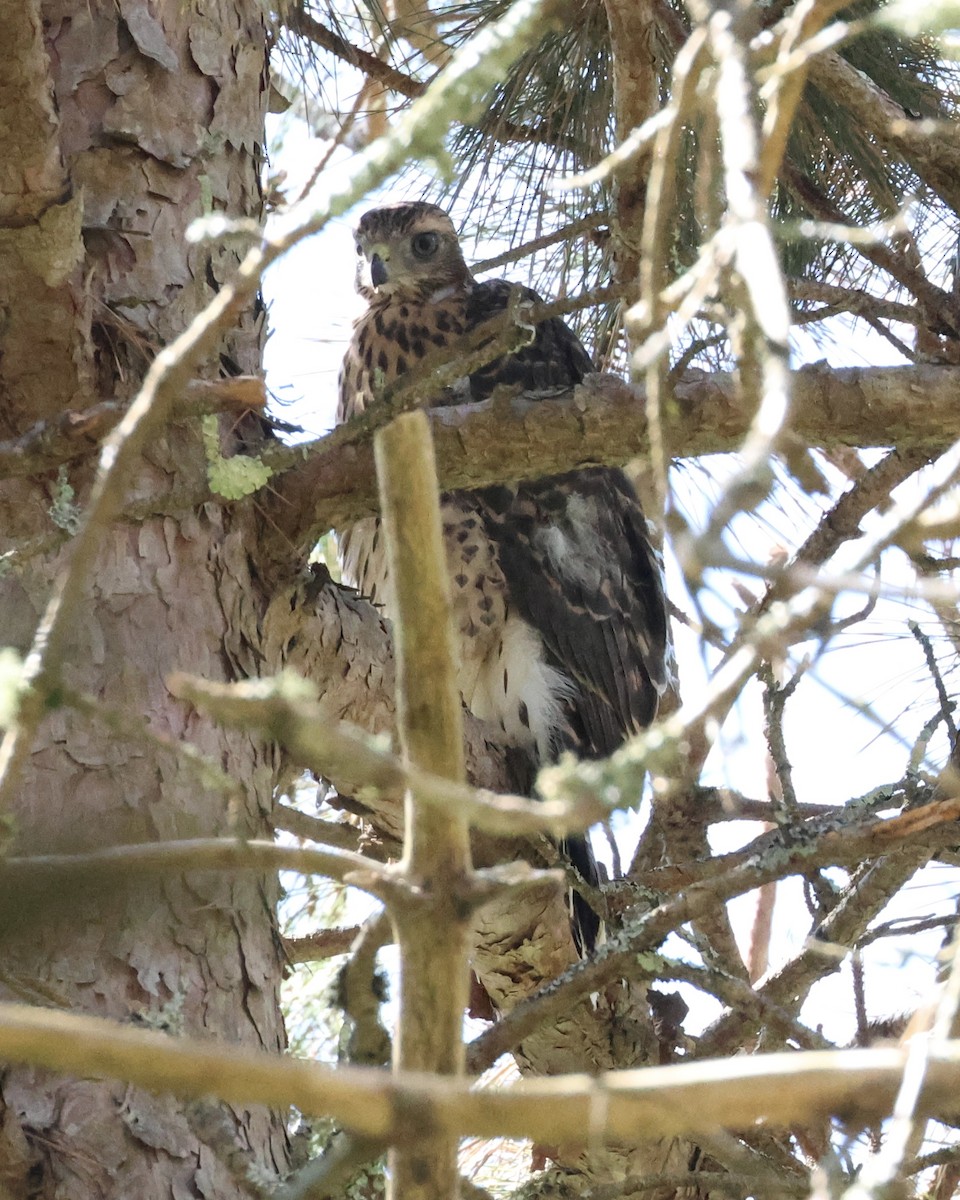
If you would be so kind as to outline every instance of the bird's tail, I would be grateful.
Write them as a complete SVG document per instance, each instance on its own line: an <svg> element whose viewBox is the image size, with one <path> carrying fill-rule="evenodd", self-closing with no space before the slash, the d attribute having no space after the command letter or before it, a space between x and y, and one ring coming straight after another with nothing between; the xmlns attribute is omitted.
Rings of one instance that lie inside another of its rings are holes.
<svg viewBox="0 0 960 1200"><path fill-rule="evenodd" d="M578 891L571 890L569 900L572 930L576 946L580 954L586 958L603 939L603 921ZM560 843L561 854L574 866L585 882L594 887L601 886L600 871L590 843L586 836L564 838Z"/></svg>

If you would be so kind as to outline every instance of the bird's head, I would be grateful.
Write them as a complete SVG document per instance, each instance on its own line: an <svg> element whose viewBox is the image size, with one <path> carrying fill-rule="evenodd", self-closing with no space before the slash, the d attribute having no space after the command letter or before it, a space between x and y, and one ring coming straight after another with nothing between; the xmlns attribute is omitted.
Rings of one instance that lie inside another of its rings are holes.
<svg viewBox="0 0 960 1200"><path fill-rule="evenodd" d="M363 215L355 231L358 260L356 280L357 290L369 300L380 297L423 300L449 287L460 287L471 281L471 275L465 263L454 226L448 214L436 205L420 202L405 202L373 209Z"/></svg>

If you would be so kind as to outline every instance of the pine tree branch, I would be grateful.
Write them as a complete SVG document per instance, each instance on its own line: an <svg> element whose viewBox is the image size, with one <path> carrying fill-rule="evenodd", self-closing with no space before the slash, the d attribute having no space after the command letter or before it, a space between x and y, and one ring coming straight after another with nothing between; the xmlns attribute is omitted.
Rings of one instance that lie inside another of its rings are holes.
<svg viewBox="0 0 960 1200"><path fill-rule="evenodd" d="M823 944L834 944L846 947L856 944L869 925L885 908L894 894L932 857L933 848L921 838L918 845L904 845L894 856L877 858L865 864L847 888L841 901L817 929L817 937L756 990L763 1000L794 1011L816 982L839 969L842 960L839 956L823 954ZM698 1049L706 1058L735 1052L758 1026L758 1022L741 1014L729 1012L724 1014L701 1034Z"/></svg>
<svg viewBox="0 0 960 1200"><path fill-rule="evenodd" d="M345 928L325 928L304 936L283 939L284 954L291 964L323 961L348 952L359 932L359 926Z"/></svg>
<svg viewBox="0 0 960 1200"><path fill-rule="evenodd" d="M745 7L734 14L721 10L712 14L706 27L716 67L713 100L721 136L721 153L726 197L725 234L732 239L732 255L725 281L727 294L735 299L742 318L734 340L745 399L755 414L740 451L737 469L713 504L701 542L715 541L737 513L755 505L772 484L771 458L789 427L793 377L789 368L790 317L784 281L768 215L767 186L761 171L756 86L745 47L752 13Z"/></svg>
<svg viewBox="0 0 960 1200"><path fill-rule="evenodd" d="M960 334L960 314L952 297L930 281L916 265L887 245L857 241L852 245L866 259L887 273L915 296L926 326L937 333L943 333L955 338ZM815 218L841 226L848 224L846 216L816 183L786 161L781 170L781 181Z"/></svg>
<svg viewBox="0 0 960 1200"><path fill-rule="evenodd" d="M422 412L405 414L376 434L375 451L391 582L396 608L394 632L398 664L398 723L404 763L462 785L464 769L461 705L456 676L453 618L441 526L438 488L428 421ZM462 900L474 883L468 824L462 807L448 797L445 802L429 804L414 783L405 793L404 851L399 870L411 889L390 908L400 950L399 1007L393 1057L393 1072L426 1071L444 1076L461 1076L464 1071L462 1024L468 997L467 935L469 907ZM388 1200L428 1200L446 1195L456 1200L459 1190L458 1137L426 1129L420 1138L390 1147Z"/></svg>
<svg viewBox="0 0 960 1200"><path fill-rule="evenodd" d="M830 316L847 313L867 319L893 321L915 327L923 327L923 318L914 305L894 301L873 295L865 290L802 279L787 279L788 297L796 304L817 304L823 306L812 313L806 309L794 311L794 324L824 320Z"/></svg>
<svg viewBox="0 0 960 1200"><path fill-rule="evenodd" d="M611 813L599 798L549 802L493 792L444 775L437 765L431 769L407 753L402 758L374 744L370 736L347 724L330 722L314 693L315 680L309 683L288 674L228 685L178 673L167 681L172 693L211 715L227 727L258 731L281 745L294 763L335 780L349 779L354 787L396 798L406 790L415 790L421 805L440 814L452 806L465 824L484 832L506 837L525 837L546 833L559 837L582 831ZM327 823L295 824L288 809L283 825L305 835L318 824L317 840L324 842L335 836L336 825L328 835ZM463 742L459 694L454 692L456 707L457 754L462 756ZM427 672L423 678L433 681L436 673Z"/></svg>
<svg viewBox="0 0 960 1200"><path fill-rule="evenodd" d="M275 829L286 831L303 840L318 842L322 845L355 851L378 861L384 861L399 857L400 846L385 839L379 842L372 839L357 825L322 819L308 814L281 803L276 806L272 814L271 823Z"/></svg>
<svg viewBox="0 0 960 1200"><path fill-rule="evenodd" d="M282 870L321 875L360 887L381 899L385 886L389 889L392 875L387 867L363 856L346 850L283 846L272 842L224 837L110 846L99 850L69 854L9 856L0 866L0 889L40 888L56 880L63 886L86 879L99 886L104 880L149 874L167 875L195 871L255 872L262 874Z"/></svg>
<svg viewBox="0 0 960 1200"><path fill-rule="evenodd" d="M583 1145L598 1136L632 1144L639 1128L652 1138L749 1127L761 1120L775 1126L803 1126L834 1112L849 1121L876 1121L888 1114L902 1077L908 1051L896 1047L850 1050L793 1052L611 1072L592 1079L583 1075L526 1081L515 1088L474 1090L473 1080L405 1075L389 1079L379 1069L326 1066L184 1037L172 1037L104 1019L14 1004L0 1004L0 1056L4 1061L27 1063L82 1077L104 1075L184 1097L216 1096L236 1106L259 1104L285 1111L291 1104L307 1115L328 1115L370 1141L395 1144L419 1138L425 1128L458 1135L528 1137L545 1144ZM949 1113L955 1108L960 1066L960 1045L946 1041L932 1049L919 1111L932 1115Z"/></svg>
<svg viewBox="0 0 960 1200"><path fill-rule="evenodd" d="M914 119L875 83L834 51L829 51L812 58L809 67L810 81L849 113L852 121L887 150L902 157L923 181L934 190L953 212L960 212L960 150L954 119L939 121Z"/></svg>
<svg viewBox="0 0 960 1200"><path fill-rule="evenodd" d="M283 22L291 33L302 37L333 54L338 58L361 71L367 76L408 99L416 99L425 93L427 84L407 75L368 51L354 45L307 13L301 7L292 7L283 13Z"/></svg>
<svg viewBox="0 0 960 1200"><path fill-rule="evenodd" d="M480 487L507 479L539 477L585 464L616 465L650 454L642 394L611 376L592 376L570 394L542 400L496 398L476 404L429 411L442 488ZM960 435L960 408L956 403L960 368L939 365L835 369L820 363L794 372L791 431L810 446L856 446L941 447ZM278 448L270 463L277 469L293 466L271 482L271 493L262 499L276 534L259 548L264 555L278 556L279 575L289 572L289 560L330 528L377 512L372 450L369 445L333 444L322 438L308 447ZM673 383L662 419L669 454L683 457L739 449L752 417L739 397L732 374L691 372Z"/></svg>
<svg viewBox="0 0 960 1200"><path fill-rule="evenodd" d="M569 242L583 234L591 232L606 224L608 219L604 213L598 211L578 219L554 231L532 239L490 258L471 263L471 271L475 276L517 261L560 242Z"/></svg>
<svg viewBox="0 0 960 1200"><path fill-rule="evenodd" d="M84 456L96 449L96 443L110 433L122 419L128 406L118 401L103 401L78 411L69 409L48 420L39 422L14 439L0 441L0 477L7 478L37 474ZM192 380L172 407L172 414L180 418L218 412L263 411L266 407L266 387L263 380L249 375L215 380Z"/></svg>
<svg viewBox="0 0 960 1200"><path fill-rule="evenodd" d="M885 886L854 889L851 900L820 928L821 939L850 945L889 900L889 896L932 855L931 838L948 844L953 813L960 812L960 804L955 800L934 805L923 820L938 823L914 828L903 818L827 830L821 835L807 834L797 839L788 832L774 835L768 849L713 877L688 886L684 891L653 909L629 917L623 929L595 952L591 959L578 964L504 1016L495 1028L483 1035L472 1052L477 1065L487 1065L491 1058L510 1050L541 1025L557 1023L588 996L635 969L636 958L656 949L671 931L714 910L718 904L770 882L827 865L871 860L866 872L867 878L887 869L893 839L896 843L897 880L885 879ZM763 1005L770 1004L784 1008L791 1017L796 996L803 997L816 980L840 967L839 960L823 955L817 947L803 951L758 992L750 1017L739 1005L722 1016L698 1040L697 1052L705 1057L731 1053L763 1018Z"/></svg>

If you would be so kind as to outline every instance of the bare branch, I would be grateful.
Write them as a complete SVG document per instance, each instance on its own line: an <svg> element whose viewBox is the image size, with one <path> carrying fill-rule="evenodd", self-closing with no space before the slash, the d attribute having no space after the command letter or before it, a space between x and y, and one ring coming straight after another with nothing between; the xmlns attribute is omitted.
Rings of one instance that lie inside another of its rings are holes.
<svg viewBox="0 0 960 1200"><path fill-rule="evenodd" d="M360 844L363 839L362 853L366 856L381 861L399 857L400 843L372 844L373 840L357 827L347 823L324 820L299 811L281 803L272 813L272 822L275 828L289 832L301 838L344 849L360 852Z"/></svg>
<svg viewBox="0 0 960 1200"><path fill-rule="evenodd" d="M283 939L284 954L292 964L323 961L347 953L359 932L358 926L348 928L325 928L308 935Z"/></svg>
<svg viewBox="0 0 960 1200"><path fill-rule="evenodd" d="M427 84L411 77L369 52L348 42L338 34L317 20L297 4L282 8L284 23L291 32L303 37L360 70L367 76L409 99L416 99L424 94Z"/></svg>
<svg viewBox="0 0 960 1200"><path fill-rule="evenodd" d="M915 296L927 328L956 337L960 331L960 318L953 298L929 280L917 264L888 246L870 242L855 241L851 243L863 257L886 272ZM846 225L845 215L813 181L786 162L781 169L781 180L814 217L840 225Z"/></svg>
<svg viewBox="0 0 960 1200"><path fill-rule="evenodd" d="M931 858L931 851L920 838L920 843L887 858L881 857L867 864L857 872L838 904L817 929L818 937L766 981L757 991L764 1000L793 1009L799 997L805 996L815 982L838 969L843 956L824 949L832 944L850 948L856 944L870 923L887 905L891 896ZM701 1036L697 1050L705 1056L728 1054L740 1047L757 1026L753 1021L743 1019L733 1012L719 1017Z"/></svg>
<svg viewBox="0 0 960 1200"><path fill-rule="evenodd" d="M172 693L213 715L218 721L238 728L255 729L284 746L297 764L342 782L351 781L353 787L394 796L413 788L422 803L440 811L454 806L467 824L491 833L519 837L548 832L558 836L583 830L609 815L609 807L593 800L549 803L475 788L408 763L378 746L370 736L346 725L332 726L316 703L314 686L292 675L234 684L223 684L178 673L168 681Z"/></svg>
<svg viewBox="0 0 960 1200"><path fill-rule="evenodd" d="M376 435L375 451L387 542L389 573L396 606L395 636L398 664L398 709L400 738L405 762L460 784L465 774L460 694L457 685L452 609L441 526L440 503L429 426L422 412L403 415ZM468 998L467 912L458 898L473 874L468 822L456 803L426 804L413 786L405 794L403 876L412 886L409 904L394 906L392 913L401 955L399 1007L393 1057L394 1073L412 1069L459 1077L464 1072L462 1021ZM388 1198L410 1200L459 1195L458 1136L431 1132L414 1142L391 1147Z"/></svg>
<svg viewBox="0 0 960 1200"><path fill-rule="evenodd" d="M721 9L714 13L707 24L710 47L716 61L715 105L719 122L727 208L725 226L734 244L731 284L743 317L737 340L740 372L747 403L756 412L740 452L742 463L713 506L701 540L705 545L716 540L733 516L768 492L771 481L770 460L789 424L792 379L789 369L790 316L785 286L767 212L767 188L772 182L761 177L757 100L744 43L751 10L743 8L736 17Z"/></svg>
<svg viewBox="0 0 960 1200"><path fill-rule="evenodd" d="M933 1058L940 1046L948 1045L956 1027L960 1000L960 941L955 940L950 971L936 1005L925 1022L927 1029L917 1028L907 1042L907 1059L883 1146L870 1156L863 1165L856 1182L846 1193L847 1200L878 1200L887 1195L899 1175L904 1160L917 1154L922 1140L921 1097Z"/></svg>
<svg viewBox="0 0 960 1200"><path fill-rule="evenodd" d="M601 212L595 212L572 222L550 233L534 238L496 256L472 263L471 269L474 274L478 275L526 257L560 242L568 242L584 233L591 232L606 223L607 217Z"/></svg>
<svg viewBox="0 0 960 1200"><path fill-rule="evenodd" d="M894 1048L775 1054L608 1073L592 1079L583 1075L528 1081L506 1091L473 1090L471 1080L405 1075L388 1079L377 1069L323 1066L183 1037L174 1038L102 1019L5 1003L0 1006L0 1057L9 1062L26 1062L77 1075L110 1075L153 1089L190 1097L213 1095L238 1106L255 1103L283 1109L292 1104L307 1115L329 1115L366 1138L383 1143L418 1139L425 1127L458 1135L527 1137L582 1146L595 1130L629 1143L641 1128L651 1137L751 1126L761 1118L774 1125L802 1125L830 1112L874 1120L888 1113L906 1063L906 1051ZM952 1111L960 1075L960 1047L951 1041L932 1052L920 1111L927 1114Z"/></svg>
<svg viewBox="0 0 960 1200"><path fill-rule="evenodd" d="M788 279L786 283L789 298L796 303L809 304L815 303L824 306L812 316L817 320L822 320L832 314L847 313L867 319L895 321L915 327L923 325L922 317L914 305L893 301L859 289L803 279ZM805 321L808 314L804 311L796 316L795 322Z"/></svg>
<svg viewBox="0 0 960 1200"><path fill-rule="evenodd" d="M618 465L651 452L643 394L611 376L590 376L584 384L561 397L537 400L497 398L461 407L445 407L429 411L442 488L478 487L506 479L535 478L585 464ZM960 411L955 401L960 369L949 366L833 369L820 363L794 372L790 430L808 444L823 446L920 446L938 448L960 434ZM366 443L348 446L335 434L305 447L279 449L266 460L283 475L272 480L270 494L262 498L276 531L277 545L267 549L284 558L313 543L325 530L377 512L372 451ZM672 403L664 406L664 438L671 455L693 456L739 448L750 423L750 414L730 374L693 371L672 383Z"/></svg>
<svg viewBox="0 0 960 1200"><path fill-rule="evenodd" d="M323 875L361 888L380 898L395 878L388 868L361 855L343 850L323 850L285 846L249 839L208 838L116 846L75 854L9 856L0 866L0 886L36 885L39 880L88 877L92 880L122 877L146 872L163 874L193 871L250 871L262 873L281 870Z"/></svg>
<svg viewBox="0 0 960 1200"><path fill-rule="evenodd" d="M656 949L669 932L712 911L721 902L788 875L832 864L860 862L887 855L896 844L898 873L912 874L930 855L929 843L937 828L949 837L950 823L960 812L960 799L935 802L887 821L875 821L849 827L829 828L819 834L788 830L771 834L769 847L722 873L690 884L678 896L638 915L628 914L623 930L599 947L592 959L575 965L560 979L540 991L503 1017L495 1030L484 1036L502 1053L516 1045L543 1022L556 1021L587 996L636 969L636 956ZM739 1010L720 1018L709 1032L709 1053L731 1052L732 1044L719 1042L734 1030L740 1032L745 1022ZM791 970L791 991L782 972L758 993L758 1004L766 1000L778 1005L801 993ZM879 888L873 890L879 907L872 911L858 910L856 928L838 930L836 940L851 941L886 902L889 893ZM824 974L823 955L816 956L816 968ZM807 970L811 959L802 955ZM829 959L827 969L836 967Z"/></svg>

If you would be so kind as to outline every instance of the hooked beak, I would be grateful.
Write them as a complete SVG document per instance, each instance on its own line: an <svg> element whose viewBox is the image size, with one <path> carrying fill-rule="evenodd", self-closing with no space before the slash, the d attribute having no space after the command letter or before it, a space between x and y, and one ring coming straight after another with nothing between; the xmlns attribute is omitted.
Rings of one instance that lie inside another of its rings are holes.
<svg viewBox="0 0 960 1200"><path fill-rule="evenodd" d="M382 259L379 254L373 254L370 265L371 279L374 286L379 287L386 283L388 279L388 275L386 267Z"/></svg>

